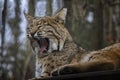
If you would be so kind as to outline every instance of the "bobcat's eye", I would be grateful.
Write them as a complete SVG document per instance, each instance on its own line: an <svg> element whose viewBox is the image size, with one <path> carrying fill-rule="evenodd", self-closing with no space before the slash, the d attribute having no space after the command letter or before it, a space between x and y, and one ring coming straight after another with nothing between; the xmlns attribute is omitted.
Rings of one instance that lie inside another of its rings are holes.
<svg viewBox="0 0 120 80"><path fill-rule="evenodd" d="M42 26L40 25L37 27L40 28Z"/></svg>
<svg viewBox="0 0 120 80"><path fill-rule="evenodd" d="M38 36L40 37L42 34L41 33L37 33Z"/></svg>

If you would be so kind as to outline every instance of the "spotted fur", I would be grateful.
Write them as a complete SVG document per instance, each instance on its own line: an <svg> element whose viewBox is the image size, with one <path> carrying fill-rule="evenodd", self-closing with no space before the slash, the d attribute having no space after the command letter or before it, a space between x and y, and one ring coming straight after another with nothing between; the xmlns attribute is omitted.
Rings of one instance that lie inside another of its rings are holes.
<svg viewBox="0 0 120 80"><path fill-rule="evenodd" d="M25 14L26 17L28 21L27 34L28 38L30 41L32 47L36 54L36 66L35 77L37 78L59 75L74 73L80 72L91 71L102 70L119 69L120 67L120 43L107 47L101 50L97 51L88 52L83 49L76 44L74 42L71 36L65 26L64 27L67 10L68 9L64 8L63 9L54 15L50 17L51 16L47 16L39 18L33 17L29 15Z"/></svg>

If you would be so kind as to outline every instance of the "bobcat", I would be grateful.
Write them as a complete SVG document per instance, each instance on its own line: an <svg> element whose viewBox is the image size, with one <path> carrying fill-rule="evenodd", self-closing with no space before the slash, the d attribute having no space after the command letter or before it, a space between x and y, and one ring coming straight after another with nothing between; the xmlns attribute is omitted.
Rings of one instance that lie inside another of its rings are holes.
<svg viewBox="0 0 120 80"><path fill-rule="evenodd" d="M34 52L35 52L36 56L36 66L35 77L38 78L42 78L52 76L62 75L67 74L92 71L108 70L112 70L119 69L120 67L120 43L115 44L113 45L97 51L93 51L89 52L85 51L84 49L80 47L75 43L74 42L71 36L68 31L64 26L67 12L67 9L65 8L59 11L59 12L52 16L38 17L33 17L27 14L25 14L26 17L28 21L27 34L28 39L29 39Z"/></svg>

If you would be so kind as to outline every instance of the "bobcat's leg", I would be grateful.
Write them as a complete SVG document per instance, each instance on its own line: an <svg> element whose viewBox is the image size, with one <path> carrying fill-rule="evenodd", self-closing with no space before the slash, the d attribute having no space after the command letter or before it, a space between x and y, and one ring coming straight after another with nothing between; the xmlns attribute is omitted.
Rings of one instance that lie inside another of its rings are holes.
<svg viewBox="0 0 120 80"><path fill-rule="evenodd" d="M114 62L108 61L104 62L106 61L91 61L89 62L81 63L77 63L69 64L62 66L57 69L53 70L51 74L52 74L52 76L62 75L67 74L79 73L84 72L100 71L107 70L111 70L115 68L114 64L112 63Z"/></svg>

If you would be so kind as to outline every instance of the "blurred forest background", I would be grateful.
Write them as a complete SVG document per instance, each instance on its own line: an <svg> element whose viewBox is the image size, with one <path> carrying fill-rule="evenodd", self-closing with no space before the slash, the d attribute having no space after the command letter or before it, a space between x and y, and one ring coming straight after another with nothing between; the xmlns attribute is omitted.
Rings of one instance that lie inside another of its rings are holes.
<svg viewBox="0 0 120 80"><path fill-rule="evenodd" d="M32 51L29 42L26 37L26 30L27 22L23 13L24 11L30 15L39 17L41 16L50 15L54 14L57 9L62 9L60 8L64 7L68 8L68 13L67 17L66 24L65 24L68 29L70 33L73 37L74 41L84 48L88 50L97 50L117 42L120 42L120 0L0 0L0 80L22 80L34 77L35 61L35 56Z"/></svg>

